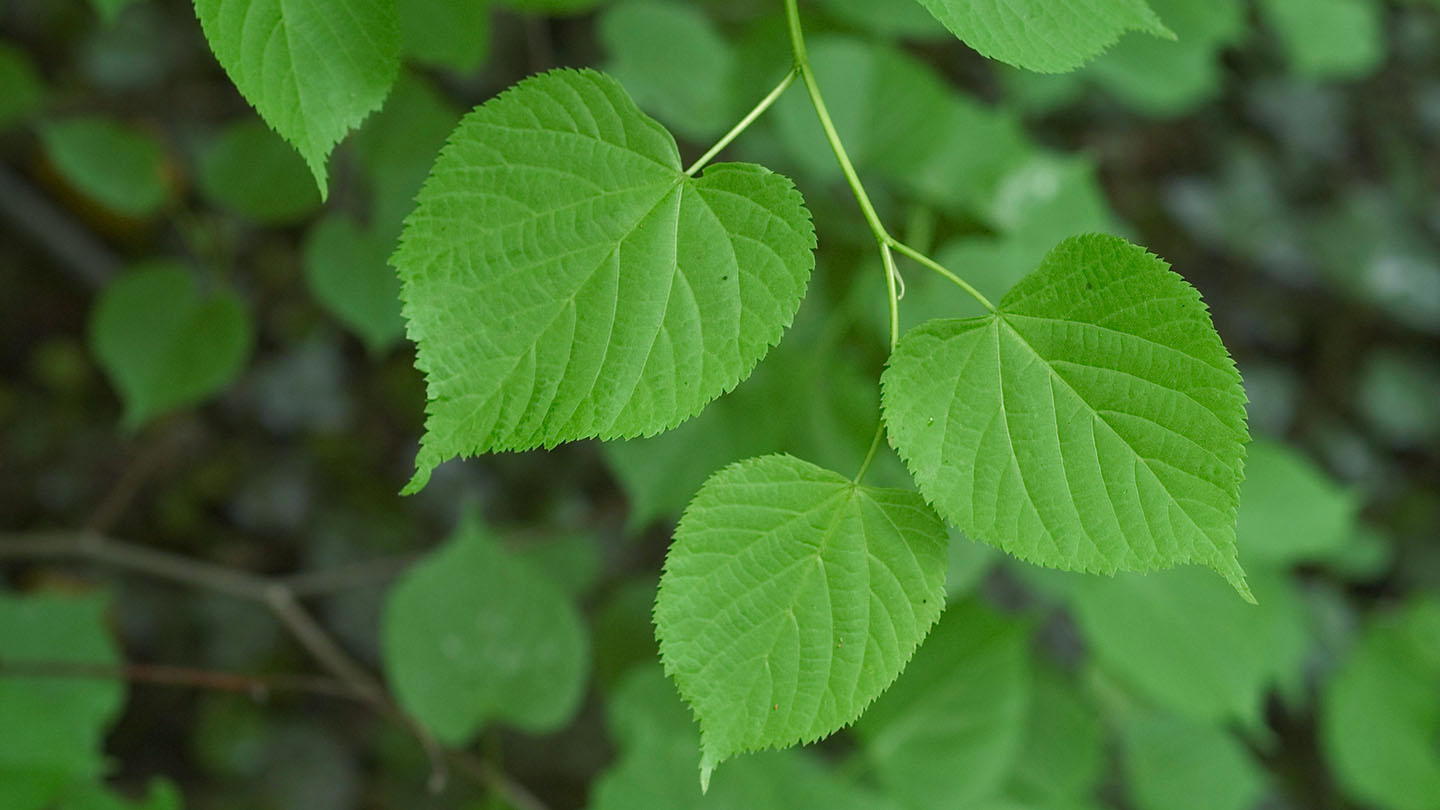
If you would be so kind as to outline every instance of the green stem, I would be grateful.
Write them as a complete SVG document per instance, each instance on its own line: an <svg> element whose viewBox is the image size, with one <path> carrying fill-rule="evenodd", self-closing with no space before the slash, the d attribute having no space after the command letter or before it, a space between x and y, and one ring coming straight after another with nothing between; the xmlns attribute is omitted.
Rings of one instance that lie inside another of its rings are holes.
<svg viewBox="0 0 1440 810"><path fill-rule="evenodd" d="M778 100L797 78L798 71L792 68L785 76L782 81L724 136L685 171L686 175L692 177L745 131Z"/></svg>
<svg viewBox="0 0 1440 810"><path fill-rule="evenodd" d="M853 164L837 132L809 62L799 18L797 0L785 0L789 32L796 65L826 137L869 226L878 242L883 245L888 242L890 238L857 174Z"/></svg>
<svg viewBox="0 0 1440 810"><path fill-rule="evenodd" d="M872 442L859 470L853 479L853 484L859 485L875 459L882 440L885 434L885 428L883 418L878 425Z"/></svg>
<svg viewBox="0 0 1440 810"><path fill-rule="evenodd" d="M973 297L989 311L995 312L997 307L974 287L933 259L918 250L892 238L888 241L888 246L946 278L960 287Z"/></svg>

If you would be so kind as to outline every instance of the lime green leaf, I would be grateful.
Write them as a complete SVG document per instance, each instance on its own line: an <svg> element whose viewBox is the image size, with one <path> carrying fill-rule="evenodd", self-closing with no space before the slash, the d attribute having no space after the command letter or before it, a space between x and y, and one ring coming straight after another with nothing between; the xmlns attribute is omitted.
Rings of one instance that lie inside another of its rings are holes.
<svg viewBox="0 0 1440 810"><path fill-rule="evenodd" d="M884 374L884 413L890 436L929 501L955 526L1020 558L1046 566L1096 573L1167 568L1188 562L1210 565L1249 599L1235 547L1235 523L1247 430L1240 378L1195 290L1158 258L1117 237L1091 235L1067 239L1001 301L998 311L980 318L935 320L906 333Z"/></svg>
<svg viewBox="0 0 1440 810"><path fill-rule="evenodd" d="M1440 657L1435 641L1440 635L1440 602L1433 598L1416 600L1399 613L1376 618L1324 690L1320 714L1321 745L1345 792L1366 803L1387 810L1437 810L1440 806L1440 752L1435 745L1440 736Z"/></svg>
<svg viewBox="0 0 1440 810"><path fill-rule="evenodd" d="M373 353L380 353L398 341L405 331L399 301L400 283L386 260L393 245L385 239L362 229L346 217L336 215L322 219L309 231L304 248L305 277L309 289L332 314L360 337Z"/></svg>
<svg viewBox="0 0 1440 810"><path fill-rule="evenodd" d="M1260 0L1260 8L1269 26L1275 30L1295 71L1310 78L1328 80L1360 78L1371 73L1384 62L1386 48L1385 7L1375 0Z"/></svg>
<svg viewBox="0 0 1440 810"><path fill-rule="evenodd" d="M227 386L242 370L251 350L252 336L248 314L237 297L225 291L202 297L190 272L182 266L158 263L136 268L108 286L95 305L90 322L90 343L94 354L118 390L125 406L123 422L128 429L136 429L153 417L170 410L200 402Z"/></svg>
<svg viewBox="0 0 1440 810"><path fill-rule="evenodd" d="M663 661L701 723L703 785L716 765L738 753L817 740L850 723L896 678L944 606L945 529L917 495L903 491L859 486L838 475L792 457L777 455L748 460L722 470L705 484L683 516L667 558L654 617Z"/></svg>
<svg viewBox="0 0 1440 810"><path fill-rule="evenodd" d="M1259 806L1267 788L1265 772L1237 738L1220 728L1136 708L1127 712L1121 725L1121 738L1128 784L1137 810L1251 810Z"/></svg>
<svg viewBox="0 0 1440 810"><path fill-rule="evenodd" d="M21 50L6 43L0 43L0 128L27 117L40 108L45 92L44 83L29 57Z"/></svg>
<svg viewBox="0 0 1440 810"><path fill-rule="evenodd" d="M1114 44L1125 32L1134 30L1169 38L1175 37L1143 0L917 0L958 37L982 55L1023 68L1044 73L1060 73L1075 69Z"/></svg>
<svg viewBox="0 0 1440 810"><path fill-rule="evenodd" d="M1282 565L1324 558L1339 551L1355 534L1359 500L1355 494L1332 481L1306 457L1282 444L1271 440L1259 440L1249 448L1238 518L1237 535L1245 559L1272 565Z"/></svg>
<svg viewBox="0 0 1440 810"><path fill-rule="evenodd" d="M444 742L453 745L464 744L493 719L536 733L560 728L577 709L587 678L589 646L582 619L559 585L501 547L475 519L468 519L445 546L428 556L395 584L388 598L381 626L385 668L400 704Z"/></svg>
<svg viewBox="0 0 1440 810"><path fill-rule="evenodd" d="M913 808L965 807L999 789L1009 772L1021 745L1030 690L1029 630L1024 624L1004 618L975 601L952 605L903 675L888 692L877 701L856 726L865 753L886 791Z"/></svg>
<svg viewBox="0 0 1440 810"><path fill-rule="evenodd" d="M598 32L611 58L607 71L625 86L638 104L683 135L697 139L715 136L725 131L744 111L733 112L729 81L735 60L730 45L717 31L706 14L690 6L654 0L631 0L608 9L599 21Z"/></svg>
<svg viewBox="0 0 1440 810"><path fill-rule="evenodd" d="M252 117L229 125L202 151L199 162L198 188L208 201L265 224L283 224L303 220L320 205L320 196L312 182L306 179L304 162L279 137Z"/></svg>
<svg viewBox="0 0 1440 810"><path fill-rule="evenodd" d="M798 191L785 178L750 164L714 164L697 180L683 173L672 135L638 110L616 81L595 72L561 70L528 79L464 118L421 192L392 262L399 270L410 337L417 343L417 366L428 376L428 417L410 493L422 488L434 466L452 456L547 446L587 437L614 438L653 434L680 424L746 376L791 322L813 267L814 231Z"/></svg>
<svg viewBox="0 0 1440 810"><path fill-rule="evenodd" d="M490 48L490 0L399 0L398 5L400 38L403 55L421 64L447 68L462 73L474 72L483 64Z"/></svg>
<svg viewBox="0 0 1440 810"><path fill-rule="evenodd" d="M0 798L20 798L4 796L16 775L36 774L15 785L16 793L37 798L44 804L53 799L69 780L99 776L106 767L101 745L105 731L118 716L124 700L123 686L118 681L56 678L27 678L7 675L0 678L0 751ZM118 665L119 653L104 624L104 599L41 595L24 597L0 591L0 664L26 661L69 662L107 666Z"/></svg>
<svg viewBox="0 0 1440 810"><path fill-rule="evenodd" d="M399 65L400 43L395 0L351 0L339 6L325 0L194 0L196 12L213 53L239 91L268 124L295 147L310 168L323 199L327 192L327 159L334 146L369 114L380 107L396 77Z"/></svg>
<svg viewBox="0 0 1440 810"><path fill-rule="evenodd" d="M1219 580L1194 567L1145 575L1123 574L1112 579L1084 578L1074 583L1071 606L1087 644L1099 663L1157 703L1199 723L1214 724L1234 720L1251 729L1262 728L1264 697L1271 687L1290 681L1300 672L1308 646L1308 622L1292 582L1286 576L1262 568L1252 573L1259 606L1246 605L1235 598Z"/></svg>
<svg viewBox="0 0 1440 810"><path fill-rule="evenodd" d="M634 668L617 689L608 706L609 725L622 753L614 766L596 780L590 810L635 810L642 808L676 810L896 810L893 803L844 778L803 751L769 751L743 758L716 775L707 793L702 795L694 783L694 753L699 741L694 722L659 668L652 665Z"/></svg>
<svg viewBox="0 0 1440 810"><path fill-rule="evenodd" d="M115 212L133 216L145 216L155 213L166 201L168 192L165 175L165 154L159 143L146 132L102 118L81 117L48 123L40 128L40 135L50 159L61 173L82 193Z"/></svg>

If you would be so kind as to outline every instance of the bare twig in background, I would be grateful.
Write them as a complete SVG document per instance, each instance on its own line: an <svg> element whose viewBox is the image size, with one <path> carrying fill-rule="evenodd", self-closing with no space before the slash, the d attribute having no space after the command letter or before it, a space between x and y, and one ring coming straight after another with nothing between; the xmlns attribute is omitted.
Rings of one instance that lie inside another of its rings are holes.
<svg viewBox="0 0 1440 810"><path fill-rule="evenodd" d="M365 697L344 681L324 677L296 675L255 675L176 666L131 663L112 665L73 661L11 660L0 658L0 677L123 681L129 683L204 689L213 691L243 693L258 701L267 700L271 694L279 692L295 692L365 702Z"/></svg>
<svg viewBox="0 0 1440 810"><path fill-rule="evenodd" d="M43 195L37 192L22 178L6 166L0 164L0 215L17 225L18 229L29 233L37 244L53 256L58 264L91 289L99 289L120 272L121 264L108 248L94 238L89 231L77 224Z"/></svg>
<svg viewBox="0 0 1440 810"><path fill-rule="evenodd" d="M404 725L423 746L431 764L430 790L441 791L447 779L447 759L489 789L502 796L522 810L549 810L543 803L494 765L461 752L446 752L433 735L398 706L380 681L340 646L299 601L301 596L329 592L344 582L374 581L404 568L397 560L384 560L371 564L358 565L332 573L306 574L291 578L270 578L118 540L93 532L25 532L0 534L0 560L75 560L92 562L258 603L267 607L320 666L378 713ZM298 593L290 582L300 585Z"/></svg>

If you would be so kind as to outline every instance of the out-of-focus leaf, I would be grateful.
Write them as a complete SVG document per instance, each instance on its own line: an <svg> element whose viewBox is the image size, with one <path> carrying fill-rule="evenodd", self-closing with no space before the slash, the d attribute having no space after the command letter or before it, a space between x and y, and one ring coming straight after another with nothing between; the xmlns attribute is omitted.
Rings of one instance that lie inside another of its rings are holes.
<svg viewBox="0 0 1440 810"><path fill-rule="evenodd" d="M870 707L854 728L884 790L910 808L962 807L999 789L1021 749L1031 691L1030 632L1026 624L1006 618L972 600L951 605L897 682Z"/></svg>
<svg viewBox="0 0 1440 810"><path fill-rule="evenodd" d="M728 42L714 27L708 15L691 5L655 0L631 0L608 8L598 22L598 33L610 56L607 72L621 82L639 106L682 135L694 139L713 138L726 130L744 111L735 112L730 93L735 57Z"/></svg>
<svg viewBox="0 0 1440 810"><path fill-rule="evenodd" d="M387 259L394 243L361 228L342 215L333 215L317 221L307 236L304 248L305 277L309 289L331 313L363 340L372 353L381 353L396 343L404 333L404 323L400 311L400 283Z"/></svg>
<svg viewBox="0 0 1440 810"><path fill-rule="evenodd" d="M265 224L285 224L303 219L318 207L320 198L315 186L307 177L304 161L262 123L253 119L244 119L229 125L204 148L199 160L199 190L209 201Z"/></svg>
<svg viewBox="0 0 1440 810"><path fill-rule="evenodd" d="M1260 7L1267 23L1278 35L1293 69L1305 76L1320 80L1358 79L1378 68L1385 58L1386 46L1383 5L1375 0L1261 0Z"/></svg>
<svg viewBox="0 0 1440 810"><path fill-rule="evenodd" d="M535 732L557 729L576 711L588 675L589 640L575 607L560 586L511 553L502 549L477 520L469 517L444 546L419 563L391 588L382 623L385 668L401 705L442 740L455 746L466 742L493 719Z"/></svg>
<svg viewBox="0 0 1440 810"><path fill-rule="evenodd" d="M155 213L165 204L168 194L164 151L160 143L143 130L99 117L76 117L44 124L40 128L40 135L50 160L67 180L88 197L111 210L126 215L144 217Z"/></svg>
<svg viewBox="0 0 1440 810"><path fill-rule="evenodd" d="M247 312L237 296L223 290L202 296L192 273L181 265L157 263L136 267L107 287L92 310L90 329L91 351L114 383L125 406L124 426L133 430L166 411L200 402L226 387L243 369L252 345L252 326Z"/></svg>
<svg viewBox="0 0 1440 810"><path fill-rule="evenodd" d="M462 73L474 72L481 66L490 50L490 0L401 0L397 3L402 55L422 64L447 68Z"/></svg>
<svg viewBox="0 0 1440 810"><path fill-rule="evenodd" d="M1128 788L1138 810L1253 810L1266 792L1267 775L1239 740L1222 728L1201 724L1134 706L1121 721L1121 737Z"/></svg>
<svg viewBox="0 0 1440 810"><path fill-rule="evenodd" d="M1275 441L1261 439L1251 444L1247 450L1246 478L1242 486L1237 529L1237 540L1243 560L1265 565L1280 566L1317 559L1333 553L1353 535L1360 504L1356 495L1333 481L1311 461L1297 451Z"/></svg>
<svg viewBox="0 0 1440 810"><path fill-rule="evenodd" d="M609 727L622 752L616 764L599 777L592 790L589 810L636 810L640 808L664 808L668 810L898 810L893 802L843 777L806 752L793 750L765 752L743 756L716 773L707 793L702 794L694 778L699 737L695 724L671 685L656 666L637 666L620 684L608 706Z"/></svg>
<svg viewBox="0 0 1440 810"><path fill-rule="evenodd" d="M1403 611L1375 618L1360 641L1324 689L1320 711L1322 748L1346 793L1383 810L1435 810L1440 807L1440 751L1435 743L1440 736L1440 621L1440 602L1432 597L1414 600Z"/></svg>
<svg viewBox="0 0 1440 810"><path fill-rule="evenodd" d="M124 687L119 681L60 677L28 678L6 673L0 680L0 762L0 807L39 810L62 796L68 785L101 776L106 766L101 744L108 726L118 717L124 701ZM26 596L0 591L0 663L34 661L115 667L120 655L104 624L105 600L47 595Z"/></svg>
<svg viewBox="0 0 1440 810"><path fill-rule="evenodd" d="M1112 579L1090 578L1069 580L1072 607L1085 641L1101 665L1154 701L1195 722L1215 725L1232 719L1251 729L1261 728L1264 696L1273 685L1296 678L1309 642L1305 618L1292 582L1285 576L1259 567L1248 571L1259 606L1242 603L1219 580L1194 567L1141 575L1120 574Z"/></svg>

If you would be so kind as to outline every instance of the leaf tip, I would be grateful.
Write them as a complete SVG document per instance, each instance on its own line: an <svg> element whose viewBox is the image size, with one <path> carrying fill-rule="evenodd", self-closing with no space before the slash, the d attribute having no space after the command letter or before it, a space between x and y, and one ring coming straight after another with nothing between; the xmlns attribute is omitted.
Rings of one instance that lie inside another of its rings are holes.
<svg viewBox="0 0 1440 810"><path fill-rule="evenodd" d="M1232 586L1243 600L1252 605L1259 604L1249 585L1244 571L1237 560L1233 557L1223 563L1214 566L1215 570Z"/></svg>
<svg viewBox="0 0 1440 810"><path fill-rule="evenodd" d="M703 748L702 756L699 768L699 775L700 787L702 795L707 795L711 777L718 763L718 759L710 748Z"/></svg>

